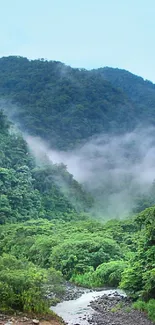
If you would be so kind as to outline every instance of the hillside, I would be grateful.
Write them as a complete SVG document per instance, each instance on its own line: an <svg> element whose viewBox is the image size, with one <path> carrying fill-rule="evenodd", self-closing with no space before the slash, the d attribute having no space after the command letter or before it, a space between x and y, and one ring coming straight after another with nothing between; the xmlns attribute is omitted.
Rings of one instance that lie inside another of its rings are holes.
<svg viewBox="0 0 155 325"><path fill-rule="evenodd" d="M123 91L133 103L137 108L138 117L140 122L144 122L145 117L147 122L153 124L154 126L155 108L155 86L151 81L147 80L145 80L141 77L135 75L125 70L121 69L117 69L107 67L96 70L97 75L99 73L103 76L104 80L106 80L110 82L113 86Z"/></svg>
<svg viewBox="0 0 155 325"><path fill-rule="evenodd" d="M21 123L22 127L34 135L39 135L46 140L48 140L52 146L61 149L73 148L77 144L96 134L103 132L115 132L120 133L129 130L137 124L136 109L132 103L123 92L114 87L100 76L92 71L73 69L59 62L38 60L30 61L28 59L20 57L6 57L0 59L0 97L7 100L7 104L2 100L0 105L6 107L12 117ZM8 102L9 99L15 104L14 109Z"/></svg>
<svg viewBox="0 0 155 325"><path fill-rule="evenodd" d="M1 196L0 201L0 223L12 222L26 220L33 218L45 217L49 219L60 217L63 212L67 213L84 211L91 207L92 202L92 198L83 190L81 185L73 179L73 176L68 173L64 165L56 165L48 162L48 158L44 158L44 160L41 164L37 166L33 157L30 153L26 143L20 134L16 132L10 131L8 122L2 112L0 114L0 187L1 185L0 192Z"/></svg>
<svg viewBox="0 0 155 325"><path fill-rule="evenodd" d="M25 58L12 56L0 58L0 89L1 107L7 108L7 113L18 122L23 129L34 135L39 135L50 143L53 147L61 149L69 149L95 135L103 132L114 133L123 133L134 129L139 123L154 124L155 112L155 87L152 83L134 75L124 70L108 68L103 68L95 70L89 71L82 69L74 69L60 62L54 61L34 60L30 61ZM14 102L14 106L9 104Z"/></svg>

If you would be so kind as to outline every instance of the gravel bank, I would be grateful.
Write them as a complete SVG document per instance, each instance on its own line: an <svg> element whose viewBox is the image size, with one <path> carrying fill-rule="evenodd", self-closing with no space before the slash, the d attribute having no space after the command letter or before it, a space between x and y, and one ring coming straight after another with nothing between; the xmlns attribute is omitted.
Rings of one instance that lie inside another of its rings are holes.
<svg viewBox="0 0 155 325"><path fill-rule="evenodd" d="M113 295L104 295L96 300L92 301L90 304L91 308L95 311L92 317L88 320L90 324L95 325L154 325L153 321L148 320L145 314L145 313L135 310L134 311L131 307L131 302L128 297L123 297L116 293Z"/></svg>

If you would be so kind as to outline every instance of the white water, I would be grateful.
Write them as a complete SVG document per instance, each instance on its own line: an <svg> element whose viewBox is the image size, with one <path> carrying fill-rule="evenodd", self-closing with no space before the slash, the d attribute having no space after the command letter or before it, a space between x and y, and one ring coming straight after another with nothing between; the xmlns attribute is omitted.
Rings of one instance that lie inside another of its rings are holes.
<svg viewBox="0 0 155 325"><path fill-rule="evenodd" d="M59 303L55 306L52 306L51 309L52 310L58 315L63 318L64 321L68 323L68 325L73 325L77 324L82 325L89 325L88 318L91 318L91 316L94 312L94 311L89 305L91 301L95 300L99 297L103 296L104 294L111 295L117 292L118 293L124 296L124 293L120 290L103 290L101 291L97 291L87 292L83 293L80 297L74 300L62 301L64 302Z"/></svg>

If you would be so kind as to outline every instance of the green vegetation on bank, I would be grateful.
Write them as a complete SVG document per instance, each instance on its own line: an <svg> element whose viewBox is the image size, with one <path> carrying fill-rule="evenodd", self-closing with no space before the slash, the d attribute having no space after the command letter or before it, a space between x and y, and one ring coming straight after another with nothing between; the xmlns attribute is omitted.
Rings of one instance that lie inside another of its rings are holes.
<svg viewBox="0 0 155 325"><path fill-rule="evenodd" d="M45 292L48 287L48 292L53 292L53 297L61 292L61 273L65 279L75 282L79 285L91 287L104 286L120 287L126 290L134 299L140 296L146 301L155 298L154 248L153 233L155 228L153 222L149 223L148 215L154 219L155 208L150 208L132 219L125 221L120 221L114 220L103 224L84 217L79 220L67 221L56 219L52 221L44 219L30 220L20 223L0 225L0 252L3 260L9 257L15 261L15 266L12 262L11 271L8 263L8 274L4 268L0 274L0 281L8 282L11 296L7 302L7 296L2 302L12 307L11 303L15 295L12 291L18 288L18 297L23 294L23 290L21 276L24 282L24 277L29 277L29 284L33 290L33 285L38 287L38 282L37 273L40 281L40 286ZM47 275L52 270L53 274L53 280L50 276L51 282L56 286L44 285ZM13 306L22 309L29 308L22 305L17 304ZM33 280L34 270L37 272L35 278L36 282ZM35 296L33 297L33 291L29 291L32 295L31 299L35 301ZM13 287L10 291L10 280ZM17 260L19 264L18 269L16 266ZM19 269L23 267L24 273ZM37 304L38 308L44 308Z"/></svg>
<svg viewBox="0 0 155 325"><path fill-rule="evenodd" d="M149 318L153 321L155 321L155 299L151 299L147 302L146 302L142 300L138 300L134 303L133 304L133 308L139 310L143 312L146 312Z"/></svg>
<svg viewBox="0 0 155 325"><path fill-rule="evenodd" d="M47 299L47 293L49 291L58 293L62 290L60 285L62 282L62 277L60 273L51 268L47 270L41 268L28 261L26 258L22 258L18 259L14 256L10 254L3 254L0 257L0 294L1 298L0 309L2 311L9 311L20 310L26 312L38 314L44 314L49 313L50 299Z"/></svg>

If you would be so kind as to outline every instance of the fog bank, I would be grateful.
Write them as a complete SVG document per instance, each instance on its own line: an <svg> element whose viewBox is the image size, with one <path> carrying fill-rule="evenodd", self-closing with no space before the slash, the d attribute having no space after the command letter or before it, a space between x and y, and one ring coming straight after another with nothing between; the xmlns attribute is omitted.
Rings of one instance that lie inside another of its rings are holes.
<svg viewBox="0 0 155 325"><path fill-rule="evenodd" d="M110 136L106 134L103 134L90 140L82 146L67 152L52 150L42 139L26 135L25 138L31 150L38 161L39 161L46 157L53 163L62 163L66 165L68 170L74 177L78 181L83 184L86 189L90 191L95 198L95 204L91 212L95 215L115 218L116 217L123 217L131 213L135 208L137 203L137 199L141 196L149 194L153 182L155 178L155 130L152 128L143 129L138 127L134 132L128 133L122 136Z"/></svg>

